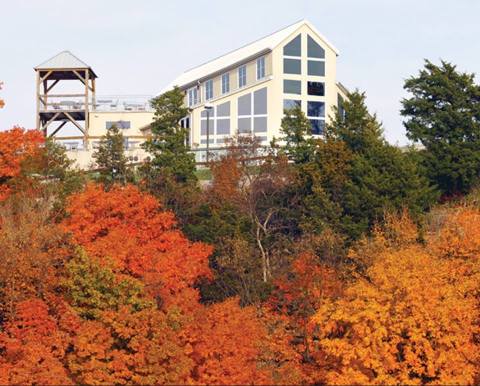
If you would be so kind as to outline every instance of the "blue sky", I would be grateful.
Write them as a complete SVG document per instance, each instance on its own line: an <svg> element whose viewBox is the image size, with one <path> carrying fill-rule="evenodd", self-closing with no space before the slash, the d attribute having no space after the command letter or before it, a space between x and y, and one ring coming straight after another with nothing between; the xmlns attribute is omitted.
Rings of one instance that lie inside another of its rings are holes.
<svg viewBox="0 0 480 386"><path fill-rule="evenodd" d="M3 0L0 4L0 79L6 84L0 94L8 103L0 113L0 131L9 128L15 124L28 128L34 127L35 89L33 67L59 52L68 49L92 67L99 77L97 85L97 94L155 94L181 72L263 36L301 19L306 18L339 49L337 79L351 89L358 88L366 92L368 105L384 124L385 134L390 142L404 144L406 140L402 120L399 115L400 101L405 95L402 87L405 79L419 71L425 57L437 63L440 58L456 63L461 71L480 73L480 1L474 0L212 0L167 1L163 0L84 0L80 2L53 0Z"/></svg>

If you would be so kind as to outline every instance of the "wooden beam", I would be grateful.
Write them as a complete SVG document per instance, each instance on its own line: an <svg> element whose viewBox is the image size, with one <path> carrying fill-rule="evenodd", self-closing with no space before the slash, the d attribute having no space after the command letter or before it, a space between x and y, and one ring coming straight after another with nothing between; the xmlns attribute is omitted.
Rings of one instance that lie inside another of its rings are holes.
<svg viewBox="0 0 480 386"><path fill-rule="evenodd" d="M47 88L46 93L48 93L60 80L58 79L54 81L53 84L52 84Z"/></svg>
<svg viewBox="0 0 480 386"><path fill-rule="evenodd" d="M48 76L54 71L50 70L48 71L47 71L46 75L42 78L39 80L42 82L46 80L47 80Z"/></svg>
<svg viewBox="0 0 480 386"><path fill-rule="evenodd" d="M49 137L53 137L67 122L66 120L64 121L51 133Z"/></svg>
<svg viewBox="0 0 480 386"><path fill-rule="evenodd" d="M63 112L72 123L85 135L85 131L72 117L69 113L65 112Z"/></svg>
<svg viewBox="0 0 480 386"><path fill-rule="evenodd" d="M77 76L80 81L85 85L86 81L85 83L85 78L82 77L80 73L75 70L72 70Z"/></svg>
<svg viewBox="0 0 480 386"><path fill-rule="evenodd" d="M55 118L61 113L55 113L49 121L43 126L44 134L46 137L47 135L48 126L55 120Z"/></svg>
<svg viewBox="0 0 480 386"><path fill-rule="evenodd" d="M36 73L36 93L37 97L36 102L36 129L39 130L40 130L40 100L41 102L40 95L40 73L38 70Z"/></svg>
<svg viewBox="0 0 480 386"><path fill-rule="evenodd" d="M84 97L85 94L83 93L79 94L48 94L49 97ZM45 95L44 93L43 95Z"/></svg>

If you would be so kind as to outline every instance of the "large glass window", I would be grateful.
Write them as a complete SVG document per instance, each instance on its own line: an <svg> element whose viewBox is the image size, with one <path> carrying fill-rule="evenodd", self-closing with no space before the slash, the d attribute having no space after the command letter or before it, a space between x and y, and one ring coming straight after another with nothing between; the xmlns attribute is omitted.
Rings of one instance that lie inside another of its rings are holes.
<svg viewBox="0 0 480 386"><path fill-rule="evenodd" d="M257 80L263 79L265 76L265 57L262 57L258 58L256 63L257 67L256 66L257 72Z"/></svg>
<svg viewBox="0 0 480 386"><path fill-rule="evenodd" d="M325 87L323 82L314 82L308 81L307 84L307 91L308 95L319 96L325 96Z"/></svg>
<svg viewBox="0 0 480 386"><path fill-rule="evenodd" d="M238 86L239 88L243 87L247 84L246 65L245 65L238 67Z"/></svg>
<svg viewBox="0 0 480 386"><path fill-rule="evenodd" d="M316 101L308 101L307 104L307 116L310 117L325 117L325 104L324 102Z"/></svg>
<svg viewBox="0 0 480 386"><path fill-rule="evenodd" d="M308 57L313 58L325 58L325 52L323 48L313 39L309 36L308 37L308 44L307 51Z"/></svg>
<svg viewBox="0 0 480 386"><path fill-rule="evenodd" d="M299 59L291 59L285 58L284 61L284 73L287 74L301 74L301 60Z"/></svg>
<svg viewBox="0 0 480 386"><path fill-rule="evenodd" d="M284 79L284 93L295 94L301 94L301 81Z"/></svg>
<svg viewBox="0 0 480 386"><path fill-rule="evenodd" d="M199 95L197 87L194 87L188 90L188 106L191 107L199 103Z"/></svg>
<svg viewBox="0 0 480 386"><path fill-rule="evenodd" d="M283 108L288 110L292 109L296 107L301 107L301 102L300 100L284 99L283 104Z"/></svg>
<svg viewBox="0 0 480 386"><path fill-rule="evenodd" d="M301 35L299 34L298 36L294 38L294 39L284 46L284 50L283 51L285 56L295 56L300 57L301 55Z"/></svg>
<svg viewBox="0 0 480 386"><path fill-rule="evenodd" d="M227 73L222 75L222 94L225 94L229 92L230 90L230 78L229 73Z"/></svg>
<svg viewBox="0 0 480 386"><path fill-rule="evenodd" d="M323 61L308 60L308 75L319 76L325 76L325 62Z"/></svg>
<svg viewBox="0 0 480 386"><path fill-rule="evenodd" d="M205 82L205 100L207 101L213 98L213 80L210 79Z"/></svg>

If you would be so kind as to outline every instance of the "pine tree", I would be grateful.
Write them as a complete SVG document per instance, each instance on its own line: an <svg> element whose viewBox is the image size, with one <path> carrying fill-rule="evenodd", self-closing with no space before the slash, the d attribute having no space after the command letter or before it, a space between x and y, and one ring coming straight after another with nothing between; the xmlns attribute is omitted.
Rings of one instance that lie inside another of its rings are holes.
<svg viewBox="0 0 480 386"><path fill-rule="evenodd" d="M180 120L186 117L190 110L184 106L184 96L181 90L177 86L173 89L153 99L152 104L155 110L155 116L154 121L151 125L152 138L145 143L145 149L154 156L151 161L149 173L153 174L150 178L160 177L164 179L169 179L179 183L185 183L196 181L195 170L195 160L186 141L188 137L188 129L181 127Z"/></svg>
<svg viewBox="0 0 480 386"><path fill-rule="evenodd" d="M400 210L403 206L409 208L414 214L420 213L431 204L435 197L433 190L429 185L427 179L420 174L418 165L414 157L387 143L383 136L383 130L375 115L369 113L365 103L365 94L357 91L350 94L344 105L344 116L337 111L334 121L326 128L326 136L345 143L352 156L341 202L343 210L342 219L342 225L344 232L352 238L356 238L370 229L373 224L381 219L386 209Z"/></svg>
<svg viewBox="0 0 480 386"><path fill-rule="evenodd" d="M124 151L124 137L120 130L113 124L107 131L106 135L102 137L98 149L94 152L93 156L100 171L100 180L108 187L115 183L126 184L129 176L128 161Z"/></svg>
<svg viewBox="0 0 480 386"><path fill-rule="evenodd" d="M478 180L480 169L480 86L474 83L474 74L463 73L456 71L456 66L444 61L438 67L426 59L424 68L419 72L418 76L409 78L405 83L404 88L411 93L410 98L402 100L403 108L401 112L406 119L404 123L409 138L422 143L425 148L423 154L428 175L432 182L438 186L442 193L449 195L456 193L467 193Z"/></svg>

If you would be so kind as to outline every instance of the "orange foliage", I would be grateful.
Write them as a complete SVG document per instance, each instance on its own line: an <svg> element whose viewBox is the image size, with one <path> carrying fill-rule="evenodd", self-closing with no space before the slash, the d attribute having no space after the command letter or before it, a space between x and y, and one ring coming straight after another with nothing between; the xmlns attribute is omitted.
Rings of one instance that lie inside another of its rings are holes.
<svg viewBox="0 0 480 386"><path fill-rule="evenodd" d="M19 175L21 171L21 163L28 157L34 155L44 141L43 134L36 130L32 130L26 131L20 127L16 127L11 130L0 132L0 201L6 199L10 193L10 189L7 184L9 180Z"/></svg>
<svg viewBox="0 0 480 386"><path fill-rule="evenodd" d="M107 192L100 186L92 185L87 186L86 191L70 196L67 208L69 215L63 225L65 230L73 234L74 240L86 249L90 256L100 259L108 257L115 262L117 271L131 274L143 278L150 293L161 296L164 301L174 301L174 296L187 289L192 287L200 276L212 277L208 264L208 258L212 248L202 243L190 243L175 226L174 216L171 212L163 211L155 198L130 185L125 187L116 186Z"/></svg>
<svg viewBox="0 0 480 386"><path fill-rule="evenodd" d="M73 384L62 362L66 350L70 340L68 332L60 329L60 325L49 313L49 308L46 303L38 299L32 299L18 303L16 311L16 317L5 325L4 332L0 334L0 346L4 352L0 364L0 383L5 384Z"/></svg>
<svg viewBox="0 0 480 386"><path fill-rule="evenodd" d="M327 373L326 382L332 384L422 384L429 383L452 384L456 383L465 384L474 382L479 356L478 346L475 342L479 332L478 319L478 303L476 297L480 280L480 265L474 260L444 259L431 253L437 249L431 245L426 247L411 243L413 232L407 231L402 243L395 242L379 243L377 238L375 248L362 247L355 254L369 253L375 250L375 255L364 260L372 262L362 277L348 287L341 299L331 299L321 305L311 321L320 333L316 350L331 360L333 365ZM461 247L457 238L450 246L455 249ZM446 222L457 221L454 213ZM412 225L408 220L404 227L408 228Z"/></svg>
<svg viewBox="0 0 480 386"><path fill-rule="evenodd" d="M466 207L453 210L445 217L439 230L430 234L429 243L434 252L440 256L458 258L478 258L480 251L480 210L473 207Z"/></svg>

